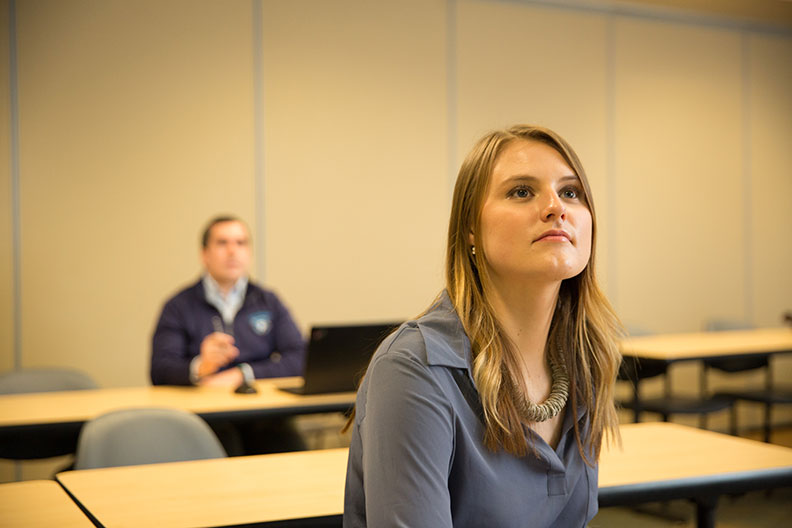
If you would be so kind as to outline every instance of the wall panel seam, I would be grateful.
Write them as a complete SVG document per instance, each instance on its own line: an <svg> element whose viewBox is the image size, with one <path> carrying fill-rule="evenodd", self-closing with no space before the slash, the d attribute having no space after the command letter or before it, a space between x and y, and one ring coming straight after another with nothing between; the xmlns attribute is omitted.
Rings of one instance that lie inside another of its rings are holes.
<svg viewBox="0 0 792 528"><path fill-rule="evenodd" d="M618 297L618 242L617 238L618 214L617 200L618 188L616 181L616 169L615 98L615 62L614 29L615 23L614 16L608 15L606 22L606 70L605 74L606 84L606 139L607 143L606 160L606 187L608 195L608 223L606 227L608 234L608 252L607 291L608 297L615 306L619 306Z"/></svg>
<svg viewBox="0 0 792 528"><path fill-rule="evenodd" d="M18 80L16 6L16 0L9 0L9 58L10 130L11 191L12 223L12 266L13 296L13 333L14 369L22 368L22 338L21 329L22 325L21 298L21 217L20 184L19 133Z"/></svg>
<svg viewBox="0 0 792 528"><path fill-rule="evenodd" d="M742 92L742 138L742 179L743 217L744 233L743 237L744 295L744 316L746 321L755 324L755 319L752 284L753 280L753 253L752 249L753 219L751 173L752 173L751 126L752 109L751 104L751 84L750 35L747 31L741 35L741 70Z"/></svg>
<svg viewBox="0 0 792 528"><path fill-rule="evenodd" d="M263 20L262 0L252 0L252 33L253 83L254 143L253 147L254 157L254 201L255 235L256 239L254 243L257 273L259 281L266 282L265 250L266 244L264 200L265 185L264 152L264 117L263 84Z"/></svg>
<svg viewBox="0 0 792 528"><path fill-rule="evenodd" d="M450 205L456 178L457 152L457 138L458 118L457 114L458 102L457 68L458 58L457 31L457 0L446 0L446 72L447 126L448 130L447 142L448 156L447 160L448 166L447 170L449 190L447 200Z"/></svg>

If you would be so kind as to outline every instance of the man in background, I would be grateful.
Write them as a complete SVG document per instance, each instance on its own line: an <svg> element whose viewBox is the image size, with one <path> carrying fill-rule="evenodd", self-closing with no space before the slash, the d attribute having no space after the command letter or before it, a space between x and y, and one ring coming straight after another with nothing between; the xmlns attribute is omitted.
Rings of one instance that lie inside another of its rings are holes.
<svg viewBox="0 0 792 528"><path fill-rule="evenodd" d="M204 272L200 280L179 292L165 304L153 336L150 376L153 384L224 386L236 389L243 381L243 371L250 369L256 378L302 376L306 345L288 311L275 294L249 280L248 271L251 258L250 237L246 225L235 217L223 216L212 219L203 232L201 256ZM271 449L248 445L249 431L242 434L245 453L280 450L277 446ZM226 445L229 441L227 428L219 429L211 424ZM285 436L296 436L287 423L273 423L269 426L286 427ZM300 447L286 445L287 449Z"/></svg>

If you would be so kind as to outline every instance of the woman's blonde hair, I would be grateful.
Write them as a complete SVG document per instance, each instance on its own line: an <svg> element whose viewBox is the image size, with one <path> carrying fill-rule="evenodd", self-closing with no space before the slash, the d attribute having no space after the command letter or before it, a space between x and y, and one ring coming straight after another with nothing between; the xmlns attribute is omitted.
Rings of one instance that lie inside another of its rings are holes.
<svg viewBox="0 0 792 528"><path fill-rule="evenodd" d="M518 411L519 387L523 386L519 373L517 351L505 334L496 316L488 293L492 286L484 246L479 238L481 213L495 163L507 145L518 140L541 142L555 149L579 178L584 191L583 200L592 215L591 256L585 269L578 275L562 282L546 345L546 351L561 349L570 382L568 413L583 407L588 417L588 426L581 431L576 419L574 429L580 453L590 466L598 460L604 432L611 438L618 438L618 423L613 398L613 388L621 359L617 341L622 331L618 318L598 285L595 272L596 218L589 183L577 155L565 140L549 129L535 126L519 125L489 133L477 142L462 164L455 186L449 225L446 259L446 286L448 294L470 340L473 353L473 375L484 410L485 426L484 444L492 451L502 449L521 457L528 452L523 419ZM470 249L469 234L474 233L475 255Z"/></svg>

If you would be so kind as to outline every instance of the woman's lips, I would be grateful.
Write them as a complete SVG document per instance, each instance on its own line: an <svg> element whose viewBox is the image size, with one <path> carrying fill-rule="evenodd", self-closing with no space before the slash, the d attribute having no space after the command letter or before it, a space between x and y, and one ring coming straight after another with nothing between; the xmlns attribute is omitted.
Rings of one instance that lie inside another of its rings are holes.
<svg viewBox="0 0 792 528"><path fill-rule="evenodd" d="M566 242L571 242L571 238L568 233L562 230L551 230L544 233L538 238L534 242L543 241Z"/></svg>

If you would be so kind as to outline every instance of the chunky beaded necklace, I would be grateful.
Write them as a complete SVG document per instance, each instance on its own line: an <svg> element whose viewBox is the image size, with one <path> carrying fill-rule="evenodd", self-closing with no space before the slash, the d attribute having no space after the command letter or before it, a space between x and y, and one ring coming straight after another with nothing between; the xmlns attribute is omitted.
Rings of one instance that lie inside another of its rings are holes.
<svg viewBox="0 0 792 528"><path fill-rule="evenodd" d="M521 391L517 391L517 409L523 419L530 423L543 422L558 415L565 405L568 398L569 388L569 378L563 361L558 362L552 354L549 358L552 380L551 392L547 399L542 403L538 405L529 400L527 396ZM559 359L562 353L559 346Z"/></svg>

